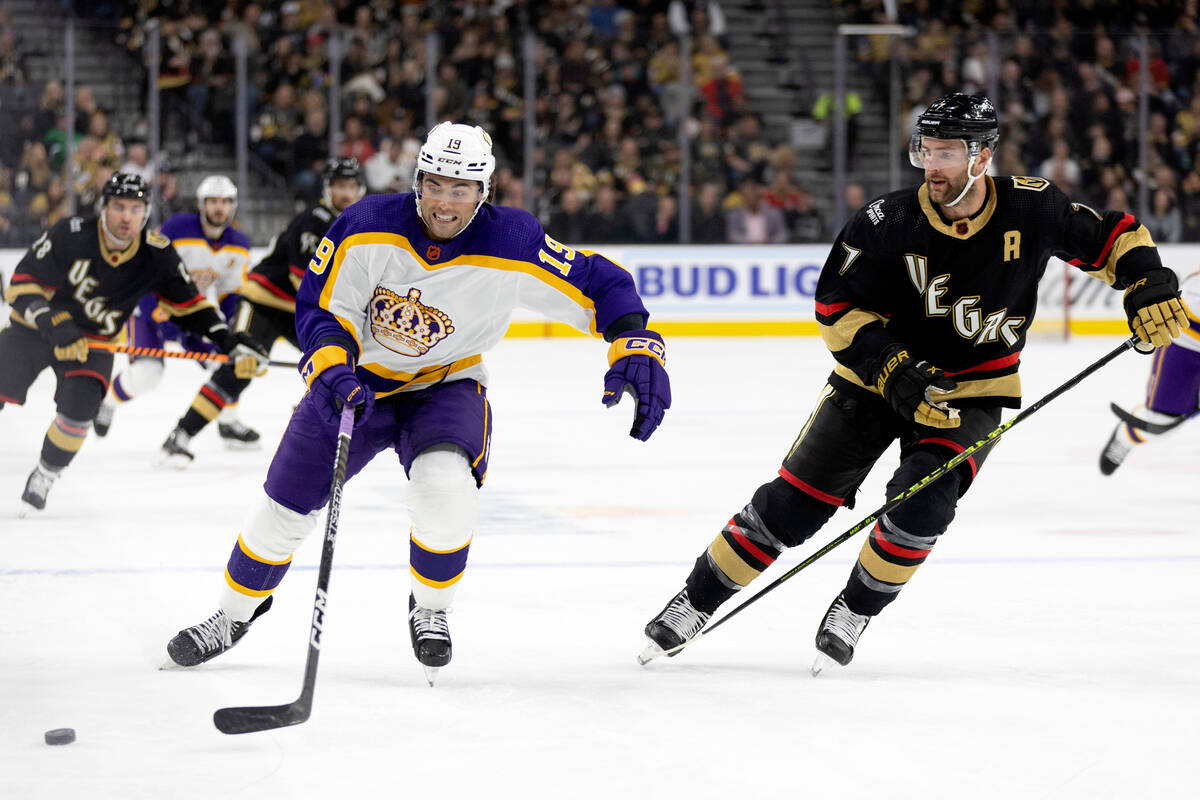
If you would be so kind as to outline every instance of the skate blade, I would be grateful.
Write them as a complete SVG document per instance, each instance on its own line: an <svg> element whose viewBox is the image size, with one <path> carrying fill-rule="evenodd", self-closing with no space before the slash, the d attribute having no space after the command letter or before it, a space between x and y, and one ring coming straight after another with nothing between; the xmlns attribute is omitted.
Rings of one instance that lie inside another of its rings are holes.
<svg viewBox="0 0 1200 800"><path fill-rule="evenodd" d="M661 646L651 640L644 649L637 657L637 663L643 667L652 661L662 656L665 652Z"/></svg>
<svg viewBox="0 0 1200 800"><path fill-rule="evenodd" d="M435 681L440 669L439 667L422 666L428 683L431 688L434 687Z"/></svg>
<svg viewBox="0 0 1200 800"><path fill-rule="evenodd" d="M34 517L42 510L23 500L22 499L17 514L19 519L24 519Z"/></svg>
<svg viewBox="0 0 1200 800"><path fill-rule="evenodd" d="M222 441L226 450L243 451L259 450L262 448L261 441L246 442L236 439L229 439L223 438Z"/></svg>
<svg viewBox="0 0 1200 800"><path fill-rule="evenodd" d="M818 651L811 668L811 673L813 677L817 677L826 669L830 667L835 667L839 666L838 662L822 652Z"/></svg>
<svg viewBox="0 0 1200 800"><path fill-rule="evenodd" d="M192 459L176 454L165 454L159 457L157 464L160 467L164 467L180 471L187 469L192 464Z"/></svg>

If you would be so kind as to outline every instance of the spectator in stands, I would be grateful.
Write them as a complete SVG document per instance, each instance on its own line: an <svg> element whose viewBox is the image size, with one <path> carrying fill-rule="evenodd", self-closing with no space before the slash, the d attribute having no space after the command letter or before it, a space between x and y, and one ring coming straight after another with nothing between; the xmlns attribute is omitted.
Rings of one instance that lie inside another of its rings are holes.
<svg viewBox="0 0 1200 800"><path fill-rule="evenodd" d="M1150 214L1140 218L1156 243L1177 243L1182 241L1183 227L1182 215L1177 205L1174 192L1166 188L1159 188L1153 193Z"/></svg>
<svg viewBox="0 0 1200 800"><path fill-rule="evenodd" d="M678 205L674 195L664 193L657 196L656 208L653 226L650 233L650 242L667 244L679 242L679 228Z"/></svg>
<svg viewBox="0 0 1200 800"><path fill-rule="evenodd" d="M620 194L612 184L612 175L606 175L598 183L594 200L591 219L589 223L590 235L586 238L588 242L599 244L629 242L633 237L632 229L620 198Z"/></svg>
<svg viewBox="0 0 1200 800"><path fill-rule="evenodd" d="M725 125L747 110L745 101L743 84L737 71L730 66L726 57L720 56L710 60L709 75L700 88L705 104L706 113L721 126Z"/></svg>
<svg viewBox="0 0 1200 800"><path fill-rule="evenodd" d="M61 117L65 114L65 93L62 83L56 80L49 80L42 89L37 109L35 113L31 141L43 141L50 131L59 126Z"/></svg>
<svg viewBox="0 0 1200 800"><path fill-rule="evenodd" d="M214 131L219 140L225 140L233 130L233 117L235 109L235 66L231 49L222 39L220 31L210 27L201 34L198 47L192 59L189 69L191 79L187 87L187 98L195 120L207 120L212 123Z"/></svg>
<svg viewBox="0 0 1200 800"><path fill-rule="evenodd" d="M279 84L272 95L272 100L259 110L249 132L250 147L277 172L284 172L290 159L290 151L292 143L299 131L299 111L296 105L295 92L291 84Z"/></svg>
<svg viewBox="0 0 1200 800"><path fill-rule="evenodd" d="M127 160L120 166L119 171L123 173L139 175L148 185L153 184L156 178L155 164L151 163L147 144L140 140L131 140L128 144L126 150Z"/></svg>
<svg viewBox="0 0 1200 800"><path fill-rule="evenodd" d="M304 129L293 141L290 175L292 188L305 205L314 205L319 201L322 191L321 174L325 164L329 157L328 134L327 129L328 115L324 105L308 109L305 113Z"/></svg>
<svg viewBox="0 0 1200 800"><path fill-rule="evenodd" d="M10 167L0 165L0 246L9 247L19 247L29 244L22 241L23 237L22 221L23 215L14 200L13 191L13 171Z"/></svg>
<svg viewBox="0 0 1200 800"><path fill-rule="evenodd" d="M701 184L691 205L690 226L691 242L698 244L721 244L726 242L726 225L725 212L721 206L723 186L714 182L709 182Z"/></svg>
<svg viewBox="0 0 1200 800"><path fill-rule="evenodd" d="M368 190L373 193L410 191L420 142L417 138L409 137L405 139L386 139L381 142L380 151L370 158L364 166L364 173ZM584 241L581 237L570 241Z"/></svg>
<svg viewBox="0 0 1200 800"><path fill-rule="evenodd" d="M799 187L795 214L791 234L791 240L799 243L823 242L828 241L828 233L824 221L816 207L812 193L804 187Z"/></svg>
<svg viewBox="0 0 1200 800"><path fill-rule="evenodd" d="M748 175L741 180L738 189L740 204L728 211L726 217L726 229L729 242L741 244L783 243L788 239L788 230L782 211L764 202L762 186L754 176Z"/></svg>
<svg viewBox="0 0 1200 800"><path fill-rule="evenodd" d="M180 189L177 175L168 168L159 169L158 178L157 206L154 218L160 222L165 220L176 214L195 210L195 201L194 197L182 193Z"/></svg>
<svg viewBox="0 0 1200 800"><path fill-rule="evenodd" d="M743 114L725 138L723 149L723 154L726 170L726 185L737 186L748 176L753 176L759 183L767 167L770 151L761 137L761 124L754 114Z"/></svg>
<svg viewBox="0 0 1200 800"><path fill-rule="evenodd" d="M591 242L590 214L583 209L583 199L578 191L568 188L560 196L558 207L551 213L547 229L555 231L554 235L564 242L580 243Z"/></svg>
<svg viewBox="0 0 1200 800"><path fill-rule="evenodd" d="M1050 157L1041 163L1035 174L1049 179L1069 195L1074 194L1080 185L1081 177L1081 170L1079 164L1071 157L1069 145L1065 140L1060 139L1053 142Z"/></svg>
<svg viewBox="0 0 1200 800"><path fill-rule="evenodd" d="M1200 167L1195 167L1185 175L1181 183L1181 209L1183 232L1183 241L1194 242L1200 241Z"/></svg>

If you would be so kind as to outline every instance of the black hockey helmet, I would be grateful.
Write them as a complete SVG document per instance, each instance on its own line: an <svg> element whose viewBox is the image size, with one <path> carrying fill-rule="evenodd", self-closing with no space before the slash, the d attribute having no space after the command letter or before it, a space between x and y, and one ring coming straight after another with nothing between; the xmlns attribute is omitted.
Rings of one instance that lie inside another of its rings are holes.
<svg viewBox="0 0 1200 800"><path fill-rule="evenodd" d="M149 203L149 189L145 181L141 176L131 173L125 173L117 172L112 175L104 185L101 194L103 206L109 199L116 197L140 200Z"/></svg>
<svg viewBox="0 0 1200 800"><path fill-rule="evenodd" d="M357 159L353 157L337 157L328 159L322 173L323 184L327 186L337 179L353 179L360 183L365 183L361 167Z"/></svg>
<svg viewBox="0 0 1200 800"><path fill-rule="evenodd" d="M993 147L998 138L998 119L993 103L985 95L970 95L962 93L952 93L941 98L929 106L918 118L916 125L916 134L941 139L962 139L970 143L974 142L981 146Z"/></svg>

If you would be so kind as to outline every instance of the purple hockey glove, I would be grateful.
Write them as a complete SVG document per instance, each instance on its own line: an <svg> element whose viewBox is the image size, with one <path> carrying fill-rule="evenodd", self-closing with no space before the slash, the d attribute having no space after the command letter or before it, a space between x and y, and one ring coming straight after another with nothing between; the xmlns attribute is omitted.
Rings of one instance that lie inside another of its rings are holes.
<svg viewBox="0 0 1200 800"><path fill-rule="evenodd" d="M622 333L612 342L608 355L610 367L605 376L602 402L609 407L616 405L626 391L636 398L637 406L630 436L642 441L647 440L661 422L665 411L671 404L670 382L665 367L665 347L660 334L647 330L635 330Z"/></svg>
<svg viewBox="0 0 1200 800"><path fill-rule="evenodd" d="M374 394L360 383L350 363L350 355L342 348L331 344L315 350L302 364L301 373L327 421L335 425L339 424L341 411L344 405L357 406L355 426L363 424L371 412L374 404Z"/></svg>

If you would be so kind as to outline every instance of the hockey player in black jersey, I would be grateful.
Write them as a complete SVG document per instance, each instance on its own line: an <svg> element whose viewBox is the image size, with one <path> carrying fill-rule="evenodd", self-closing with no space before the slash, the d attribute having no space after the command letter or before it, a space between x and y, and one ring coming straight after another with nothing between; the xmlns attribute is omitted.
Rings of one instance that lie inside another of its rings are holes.
<svg viewBox="0 0 1200 800"><path fill-rule="evenodd" d="M0 409L5 403L24 404L29 386L46 367L55 370L57 415L46 433L38 465L28 477L22 497L26 512L43 509L51 486L82 445L110 382L114 356L109 350L89 348L89 342L110 343L119 338L126 320L144 294L154 292L183 328L209 339L234 358L239 371L252 374L258 367L258 355L232 334L215 308L200 293L168 239L145 229L148 189L137 175L117 173L104 185L98 218L70 217L55 224L36 240L15 268L6 297L12 308L12 325L0 332Z"/></svg>
<svg viewBox="0 0 1200 800"><path fill-rule="evenodd" d="M320 203L305 210L291 220L285 230L276 237L267 256L249 272L239 292L240 298L236 312L230 321L235 331L265 354L280 337L298 347L295 329L295 309L296 291L319 242L340 212L364 196L365 183L359 163L356 158L335 158L329 160L323 172L323 195ZM236 403L250 382L250 378L239 376L230 365L224 365L214 372L194 398L189 408L162 445L163 457L173 466L184 467L195 458L187 447L192 439L227 406Z"/></svg>
<svg viewBox="0 0 1200 800"><path fill-rule="evenodd" d="M1020 406L1019 358L1035 311L1038 283L1052 254L1124 293L1124 306L1133 332L1143 341L1162 348L1188 324L1174 272L1163 266L1148 231L1123 210L1098 211L1069 200L1058 187L1043 178L986 176L999 133L994 107L986 97L953 94L936 101L920 117L909 149L913 165L924 168L925 183L872 200L843 228L824 265L815 293L817 323L837 365L774 479L762 485L698 558L682 589L644 629L650 640L641 663L696 636L719 606L752 581L787 549L805 542L843 505L851 507L861 482L892 442L900 440L900 462L886 488L893 498L998 426L1002 408ZM953 519L957 502L972 484L989 450L985 447L952 472L881 517L868 536L844 589L836 596L817 629L815 674L830 663L849 664L866 624L895 598Z"/></svg>

